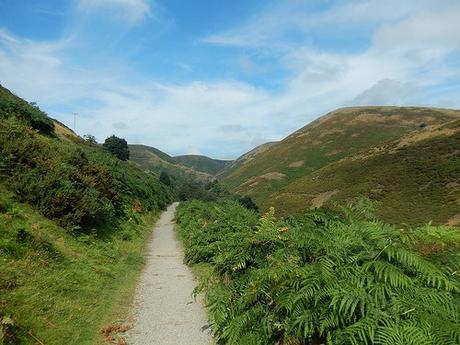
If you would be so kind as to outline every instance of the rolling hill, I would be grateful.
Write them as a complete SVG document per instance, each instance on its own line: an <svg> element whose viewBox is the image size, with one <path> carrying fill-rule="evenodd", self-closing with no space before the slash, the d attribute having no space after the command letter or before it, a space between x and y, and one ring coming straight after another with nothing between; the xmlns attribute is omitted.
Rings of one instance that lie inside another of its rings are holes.
<svg viewBox="0 0 460 345"><path fill-rule="evenodd" d="M130 155L130 160L138 164L142 169L157 172L164 171L175 178L184 179L188 179L200 181L211 181L215 179L214 175L220 171L226 166L232 162L230 161L213 159L205 156L197 155L184 155L173 157L155 148L144 145L129 145Z"/></svg>
<svg viewBox="0 0 460 345"><path fill-rule="evenodd" d="M273 205L278 215L284 216L299 213L310 208L343 203L359 196L366 196L378 202L378 216L384 220L394 224L408 223L416 225L428 222L454 224L459 222L460 202L460 111L455 110L413 107L354 107L336 110L320 118L266 149L253 155L251 159L234 165L220 176L223 183L232 191L242 195L250 195L263 210Z"/></svg>
<svg viewBox="0 0 460 345"><path fill-rule="evenodd" d="M198 155L181 155L179 156L172 157L172 161L176 164L188 167L197 171L206 173L211 175L215 175L219 173L223 169L233 161L227 160L219 160L210 158L206 156Z"/></svg>

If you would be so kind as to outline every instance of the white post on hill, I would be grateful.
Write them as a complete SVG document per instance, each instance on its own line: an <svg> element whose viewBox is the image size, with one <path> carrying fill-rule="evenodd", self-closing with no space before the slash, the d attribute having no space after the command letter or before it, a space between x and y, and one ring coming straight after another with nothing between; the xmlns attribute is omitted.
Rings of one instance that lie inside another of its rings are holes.
<svg viewBox="0 0 460 345"><path fill-rule="evenodd" d="M76 121L77 113L73 113L74 116L73 127L74 132L76 133Z"/></svg>

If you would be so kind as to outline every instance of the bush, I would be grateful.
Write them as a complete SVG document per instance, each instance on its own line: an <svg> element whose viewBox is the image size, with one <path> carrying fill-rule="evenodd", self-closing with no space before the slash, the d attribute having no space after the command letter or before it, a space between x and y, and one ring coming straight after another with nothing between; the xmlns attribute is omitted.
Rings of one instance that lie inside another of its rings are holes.
<svg viewBox="0 0 460 345"><path fill-rule="evenodd" d="M129 159L129 150L128 145L125 139L117 137L113 135L110 137L106 138L104 143L103 146L107 151L111 153L119 159L123 161L125 161Z"/></svg>
<svg viewBox="0 0 460 345"><path fill-rule="evenodd" d="M336 214L321 210L309 212L300 218L291 218L288 223L275 219L272 211L259 219L251 212L234 202L205 203L196 201L179 205L177 216L180 232L184 241L186 262L208 264L213 273L213 278L203 282L200 288L206 289L211 321L219 344L327 344L458 344L460 339L459 293L460 289L459 258L460 234L455 229L428 226L410 231L402 231L373 219L366 219L369 209L369 205L357 218L353 216L359 209L344 210L347 220Z"/></svg>
<svg viewBox="0 0 460 345"><path fill-rule="evenodd" d="M168 186L172 185L171 184L171 180L169 176L166 172L162 171L160 175L160 178L159 178L162 183Z"/></svg>
<svg viewBox="0 0 460 345"><path fill-rule="evenodd" d="M30 103L30 104L16 96L0 85L0 118L5 119L14 118L20 121L24 124L37 130L44 134L52 134L54 131L54 122L42 111L39 108L35 103Z"/></svg>
<svg viewBox="0 0 460 345"><path fill-rule="evenodd" d="M2 179L21 201L29 203L38 208L46 217L58 220L60 224L70 228L77 227L84 229L90 229L102 223L113 222L131 213L134 203L140 203L139 208L145 211L163 209L171 200L171 192L152 175L144 173L138 169L111 156L96 146L64 141L54 137L47 137L26 128L16 118L0 122L0 151L7 173Z"/></svg>
<svg viewBox="0 0 460 345"><path fill-rule="evenodd" d="M244 197L239 197L238 196L237 201L246 208L253 211L258 212L259 210L258 206L255 203L250 196L242 196Z"/></svg>

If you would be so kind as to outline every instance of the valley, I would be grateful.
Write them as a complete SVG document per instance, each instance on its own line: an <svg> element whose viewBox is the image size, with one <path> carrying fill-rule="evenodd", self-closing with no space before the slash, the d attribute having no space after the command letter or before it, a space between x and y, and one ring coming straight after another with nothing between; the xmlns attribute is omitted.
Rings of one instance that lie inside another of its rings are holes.
<svg viewBox="0 0 460 345"><path fill-rule="evenodd" d="M460 345L460 1L290 0L195 0L0 0L0 345Z"/></svg>
<svg viewBox="0 0 460 345"><path fill-rule="evenodd" d="M349 344L453 344L459 342L459 268L460 110L413 107L360 107L337 109L277 142L270 142L257 147L232 162L196 155L173 156L146 145L129 145L121 138L113 136L114 146L96 143L90 136L81 137L66 126L2 87L0 91L0 261L0 332L2 345L21 344L146 344L150 342L174 345L181 335L194 333L194 339L183 335L180 341L211 341L209 331L218 344L239 345L344 343ZM180 200L173 225L174 205L159 220L152 240L148 240L160 212ZM202 293L209 323L202 308L188 300L191 293ZM183 241L185 266L178 261L182 254L174 229ZM141 283L136 282L144 269Z"/></svg>

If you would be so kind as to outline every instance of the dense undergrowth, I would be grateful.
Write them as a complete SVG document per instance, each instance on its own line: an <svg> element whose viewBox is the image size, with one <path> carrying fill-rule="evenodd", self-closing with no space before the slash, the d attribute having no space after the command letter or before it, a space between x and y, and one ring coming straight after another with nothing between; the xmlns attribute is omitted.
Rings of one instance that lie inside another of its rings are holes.
<svg viewBox="0 0 460 345"><path fill-rule="evenodd" d="M323 210L312 211L301 217L280 221L270 212L260 218L236 202L226 201L209 203L195 201L180 204L177 215L180 233L185 245L187 263L200 267L201 287L206 291L211 321L219 344L386 344L390 345L455 344L460 343L460 234L457 228L426 226L411 230L401 230L374 219L372 205L362 201L338 214Z"/></svg>
<svg viewBox="0 0 460 345"><path fill-rule="evenodd" d="M46 125L50 120L45 113L1 88L0 94L0 180L16 195L19 200L33 205L46 217L57 220L60 225L79 231L86 231L129 218L131 213L145 211L159 211L172 201L171 191L154 175L145 173L132 165L121 161L95 145L87 143L77 137L70 141L59 138ZM43 128L49 129L43 132Z"/></svg>
<svg viewBox="0 0 460 345"><path fill-rule="evenodd" d="M99 146L86 142L75 135L64 137L56 134L54 122L34 104L29 104L0 86L0 344L97 344L99 327L121 316L126 309L142 264L143 246L157 214L173 200L175 193L154 174L146 173L129 162L122 162Z"/></svg>
<svg viewBox="0 0 460 345"><path fill-rule="evenodd" d="M45 218L30 206L16 202L13 195L0 186L0 345L46 344L51 345L84 345L107 344L99 334L101 327L123 320L127 313L138 276L143 262L143 247L155 220L155 213L133 214L130 219L120 223L115 231L108 231L104 237L94 233L77 236L70 234L68 230Z"/></svg>

